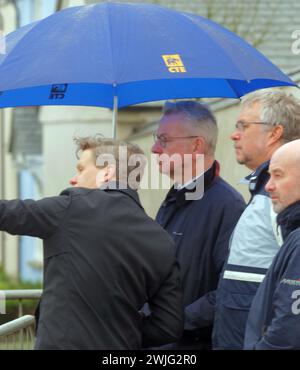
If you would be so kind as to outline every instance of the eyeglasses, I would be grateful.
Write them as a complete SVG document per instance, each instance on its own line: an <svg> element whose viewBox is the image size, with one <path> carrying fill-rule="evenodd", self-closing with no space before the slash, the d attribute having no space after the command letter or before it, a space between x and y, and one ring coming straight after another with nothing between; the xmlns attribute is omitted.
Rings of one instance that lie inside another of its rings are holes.
<svg viewBox="0 0 300 370"><path fill-rule="evenodd" d="M265 122L247 121L237 121L235 125L236 129L241 132L244 132L246 128L248 128L249 125L253 124L270 125L270 124Z"/></svg>
<svg viewBox="0 0 300 370"><path fill-rule="evenodd" d="M184 139L195 138L199 137L199 135L195 136L191 136L177 137L168 137L164 135L157 135L157 134L155 131L153 134L154 142L156 142L158 141L160 145L164 148L166 147L167 143L178 139Z"/></svg>

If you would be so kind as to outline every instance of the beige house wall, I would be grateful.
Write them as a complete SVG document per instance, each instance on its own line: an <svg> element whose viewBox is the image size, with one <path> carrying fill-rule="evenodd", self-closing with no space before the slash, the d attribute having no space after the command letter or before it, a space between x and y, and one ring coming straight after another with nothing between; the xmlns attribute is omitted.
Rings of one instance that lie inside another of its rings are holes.
<svg viewBox="0 0 300 370"><path fill-rule="evenodd" d="M40 111L39 120L42 125L43 135L43 159L44 196L51 196L59 194L62 190L70 186L69 182L70 178L74 176L77 160L75 153L76 149L73 140L74 137L80 137L101 134L106 137L111 137L111 114L109 110L100 108L86 107L42 107Z"/></svg>
<svg viewBox="0 0 300 370"><path fill-rule="evenodd" d="M86 5L86 2L83 0L62 0L60 1L61 5L60 9L66 8L68 7L77 6Z"/></svg>

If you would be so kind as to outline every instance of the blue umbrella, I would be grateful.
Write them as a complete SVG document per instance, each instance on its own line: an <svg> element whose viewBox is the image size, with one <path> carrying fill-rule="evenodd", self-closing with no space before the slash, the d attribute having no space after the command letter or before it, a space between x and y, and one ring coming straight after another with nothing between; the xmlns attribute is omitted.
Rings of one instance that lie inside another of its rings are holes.
<svg viewBox="0 0 300 370"><path fill-rule="evenodd" d="M9 34L6 40L7 53L0 56L0 107L8 107L42 105L84 105L114 108L114 124L113 133L115 137L116 113L118 108L138 103L175 98L208 97L237 98L256 89L285 85L296 86L293 82L265 57L241 38L212 21L193 14L178 12L174 10L152 4L107 3L67 8L46 18L23 27Z"/></svg>

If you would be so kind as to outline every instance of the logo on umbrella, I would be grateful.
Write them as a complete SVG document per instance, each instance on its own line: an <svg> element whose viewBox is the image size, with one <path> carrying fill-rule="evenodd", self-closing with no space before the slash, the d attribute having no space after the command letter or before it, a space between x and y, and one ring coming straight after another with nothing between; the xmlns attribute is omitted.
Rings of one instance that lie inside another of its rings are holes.
<svg viewBox="0 0 300 370"><path fill-rule="evenodd" d="M54 84L56 85L52 85L51 89L51 93L50 94L49 99L64 99L66 91L67 91L68 85L69 84Z"/></svg>
<svg viewBox="0 0 300 370"><path fill-rule="evenodd" d="M162 57L165 63L168 68L169 72L174 73L182 73L186 72L186 70L182 61L179 55L180 54L174 54L172 55L162 55Z"/></svg>

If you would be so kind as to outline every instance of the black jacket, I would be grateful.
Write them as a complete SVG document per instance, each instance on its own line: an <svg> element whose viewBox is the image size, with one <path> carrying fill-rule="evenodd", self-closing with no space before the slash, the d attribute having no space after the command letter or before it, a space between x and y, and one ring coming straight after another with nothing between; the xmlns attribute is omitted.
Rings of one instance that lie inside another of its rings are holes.
<svg viewBox="0 0 300 370"><path fill-rule="evenodd" d="M169 233L173 237L176 247L176 256L180 266L184 295L185 318L184 335L179 346L191 345L195 344L195 348L210 348L212 326L214 315L215 296L219 275L228 252L229 239L233 229L244 209L245 203L240 194L218 176L218 163L214 162L212 167L204 174L204 187L205 191L201 200L187 200L185 195L190 191L186 188L178 191L173 188L169 192L157 215L157 220Z"/></svg>
<svg viewBox="0 0 300 370"><path fill-rule="evenodd" d="M72 188L62 192L60 196L47 198L38 201L28 200L0 201L0 229L14 234L35 236L44 239L44 289L40 306L40 314L36 345L36 349L138 349L142 347L160 345L177 340L182 331L182 297L179 279L179 272L175 261L172 241L164 230L146 215L139 202L137 193L132 190L95 190L79 188ZM149 317L143 319L139 312L146 300L150 304L153 314Z"/></svg>

